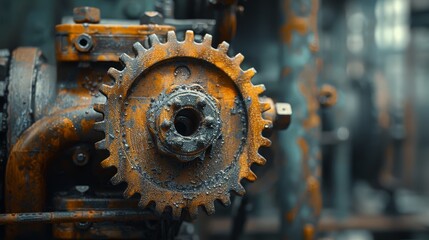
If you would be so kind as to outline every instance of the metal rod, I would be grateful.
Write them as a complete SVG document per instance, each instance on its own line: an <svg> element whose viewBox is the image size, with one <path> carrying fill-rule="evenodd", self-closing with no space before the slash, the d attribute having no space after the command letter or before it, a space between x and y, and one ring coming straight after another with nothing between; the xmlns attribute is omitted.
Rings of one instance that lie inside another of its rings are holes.
<svg viewBox="0 0 429 240"><path fill-rule="evenodd" d="M0 214L0 225L11 224L15 224L35 222L40 223L51 223L74 222L93 222L116 221L132 221L151 220L155 220L156 218L151 212L139 210L91 210L87 211L75 211L53 212L45 212L23 213L16 213Z"/></svg>

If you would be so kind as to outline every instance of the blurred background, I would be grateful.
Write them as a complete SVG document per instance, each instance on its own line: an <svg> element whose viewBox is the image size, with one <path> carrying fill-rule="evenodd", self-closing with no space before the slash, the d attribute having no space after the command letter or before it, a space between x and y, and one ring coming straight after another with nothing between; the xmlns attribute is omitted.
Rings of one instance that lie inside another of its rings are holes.
<svg viewBox="0 0 429 240"><path fill-rule="evenodd" d="M231 208L219 210L212 216L202 216L187 230L196 232L196 239L212 239L229 237L233 239L313 239L369 240L374 239L429 239L429 146L429 80L429 0L276 0L268 1L248 0L237 2L237 33L231 43L234 52L240 52L246 57L244 65L258 69L255 81L266 84L268 96L291 103L293 111L292 123L288 130L273 134L273 149L263 151L269 160L266 167L257 167L258 181L247 186L248 194L243 198L235 198ZM144 11L157 10L168 19L216 19L216 12L206 0L59 0L0 0L0 49L12 50L19 46L39 46L51 64L55 64L54 42L55 26L65 16L70 16L74 7L87 5L99 8L103 19L119 19L138 20ZM325 107L320 91L333 88L338 102L333 106Z"/></svg>

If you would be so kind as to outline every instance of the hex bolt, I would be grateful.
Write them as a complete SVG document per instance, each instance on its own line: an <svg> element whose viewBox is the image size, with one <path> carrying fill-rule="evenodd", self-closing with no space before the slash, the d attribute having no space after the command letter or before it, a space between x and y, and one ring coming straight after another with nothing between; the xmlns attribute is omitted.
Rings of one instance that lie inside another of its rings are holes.
<svg viewBox="0 0 429 240"><path fill-rule="evenodd" d="M73 19L75 23L93 23L91 24L99 23L100 21L100 10L97 8L85 6L81 6L83 7L77 7L73 9Z"/></svg>
<svg viewBox="0 0 429 240"><path fill-rule="evenodd" d="M73 162L78 166L83 166L87 164L89 160L90 159L88 150L86 148L82 147L77 147L74 152L73 155Z"/></svg>
<svg viewBox="0 0 429 240"><path fill-rule="evenodd" d="M163 24L164 22L163 16L159 12L153 11L146 11L140 18L140 24Z"/></svg>

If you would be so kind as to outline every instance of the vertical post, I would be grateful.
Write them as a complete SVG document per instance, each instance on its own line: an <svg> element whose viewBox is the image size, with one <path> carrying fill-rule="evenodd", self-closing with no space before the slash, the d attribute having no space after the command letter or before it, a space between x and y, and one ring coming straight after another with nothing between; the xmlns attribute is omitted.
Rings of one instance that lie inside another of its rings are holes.
<svg viewBox="0 0 429 240"><path fill-rule="evenodd" d="M319 107L317 82L319 61L317 55L319 46L318 37L318 15L320 0L280 0L282 23L280 31L281 37L281 64L282 70L279 84L281 100L291 104L294 112L288 131L280 132L279 137L281 158L279 192L281 203L281 239L314 239L318 220L322 206L321 187L320 183L321 171L321 160L319 134L320 136L320 118L318 114Z"/></svg>

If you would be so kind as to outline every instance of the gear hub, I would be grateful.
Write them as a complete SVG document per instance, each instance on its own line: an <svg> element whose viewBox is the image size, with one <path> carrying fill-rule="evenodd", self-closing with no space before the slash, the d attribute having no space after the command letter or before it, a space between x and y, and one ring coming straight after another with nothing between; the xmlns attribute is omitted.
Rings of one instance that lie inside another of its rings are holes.
<svg viewBox="0 0 429 240"><path fill-rule="evenodd" d="M140 194L140 207L153 206L158 213L169 212L176 218L185 216L196 217L200 206L210 214L214 212L214 201L219 200L225 205L230 205L230 191L243 195L245 191L240 182L244 178L253 181L257 178L250 168L253 163L264 164L266 160L257 152L261 146L269 146L271 142L260 133L272 123L262 118L262 112L269 110L269 105L259 102L259 95L265 90L263 85L253 85L250 80L256 72L253 68L245 71L239 67L244 57L240 54L230 58L227 54L229 45L223 41L216 49L211 46L211 36L206 34L201 43L195 42L193 32L187 31L184 41L178 41L174 32L168 32L166 42L160 42L156 35L149 36L150 48L146 49L139 43L134 44L134 58L124 54L119 57L124 66L124 70L109 69L108 73L114 81L114 85L103 85L100 90L107 97L106 104L98 104L93 107L104 115L103 121L97 123L96 127L105 132L106 137L95 145L100 149L107 149L111 155L101 163L105 167L115 166L118 172L112 178L113 185L125 181L128 185L123 196L129 197L137 193Z"/></svg>

